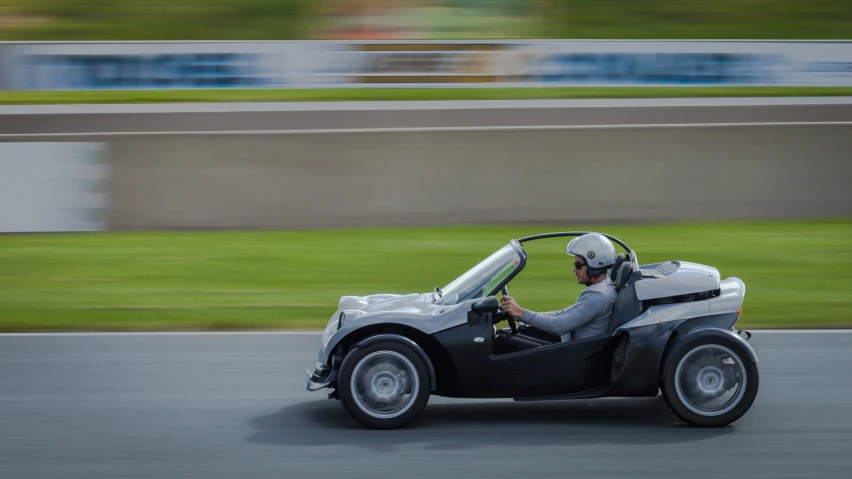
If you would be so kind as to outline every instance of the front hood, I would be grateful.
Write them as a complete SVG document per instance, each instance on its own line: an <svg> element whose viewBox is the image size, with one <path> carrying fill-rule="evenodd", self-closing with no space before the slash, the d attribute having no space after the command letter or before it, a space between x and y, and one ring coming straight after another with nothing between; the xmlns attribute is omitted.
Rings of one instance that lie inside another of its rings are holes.
<svg viewBox="0 0 852 479"><path fill-rule="evenodd" d="M352 312L369 313L387 313L420 314L429 315L440 310L446 309L446 306L432 304L431 295L419 294L414 293L405 295L393 294L379 294L364 296L342 296L338 306L339 311L347 312L347 318Z"/></svg>
<svg viewBox="0 0 852 479"><path fill-rule="evenodd" d="M324 333L318 362L327 363L330 359L329 354L343 338L353 331L366 326L378 324L398 324L411 327L426 334L430 334L466 323L468 319L467 313L473 300L452 305L432 304L433 293L419 294L404 294L379 294L364 296L344 296L340 298L338 309L330 319ZM343 317L342 325L338 319Z"/></svg>

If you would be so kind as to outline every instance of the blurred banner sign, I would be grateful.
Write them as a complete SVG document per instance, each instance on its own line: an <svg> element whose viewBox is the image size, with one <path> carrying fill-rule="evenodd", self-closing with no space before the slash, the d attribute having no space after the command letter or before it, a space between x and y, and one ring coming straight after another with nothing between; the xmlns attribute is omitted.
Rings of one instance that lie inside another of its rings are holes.
<svg viewBox="0 0 852 479"><path fill-rule="evenodd" d="M176 42L0 44L0 88L20 90L179 89L212 88L331 88L398 86L429 87L468 86L630 86L689 85L852 86L852 42L738 41L518 41L468 42L366 41L360 42L306 41L298 42Z"/></svg>
<svg viewBox="0 0 852 479"><path fill-rule="evenodd" d="M25 81L36 88L50 89L55 86L79 89L163 88L220 88L229 87L250 88L265 85L264 79L256 76L253 67L255 60L251 55L228 53L195 53L191 54L127 55L32 55L27 58Z"/></svg>
<svg viewBox="0 0 852 479"><path fill-rule="evenodd" d="M329 84L450 84L454 83L475 84L501 82L498 72L499 53L511 50L512 44L463 43L459 44L437 43L368 43L364 44L345 44L325 51L318 69L312 72L318 82Z"/></svg>
<svg viewBox="0 0 852 479"><path fill-rule="evenodd" d="M289 55L290 48L287 44L195 43L79 43L57 44L12 44L6 46L12 85L15 90L62 90L248 88L281 87L280 81L287 75L277 70L280 62Z"/></svg>

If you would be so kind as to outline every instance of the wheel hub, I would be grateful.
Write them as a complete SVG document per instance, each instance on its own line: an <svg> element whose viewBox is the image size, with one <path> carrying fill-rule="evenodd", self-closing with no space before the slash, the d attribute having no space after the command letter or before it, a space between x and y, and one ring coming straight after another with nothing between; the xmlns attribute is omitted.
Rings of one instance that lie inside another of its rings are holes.
<svg viewBox="0 0 852 479"><path fill-rule="evenodd" d="M700 370L697 375L697 385L701 391L707 394L715 394L723 390L724 378L722 371L715 367L711 366L707 366Z"/></svg>
<svg viewBox="0 0 852 479"><path fill-rule="evenodd" d="M374 376L371 382L371 392L374 399L381 402L386 402L391 400L396 396L403 394L405 383L405 374L402 370L395 375L390 371L385 370L378 373Z"/></svg>

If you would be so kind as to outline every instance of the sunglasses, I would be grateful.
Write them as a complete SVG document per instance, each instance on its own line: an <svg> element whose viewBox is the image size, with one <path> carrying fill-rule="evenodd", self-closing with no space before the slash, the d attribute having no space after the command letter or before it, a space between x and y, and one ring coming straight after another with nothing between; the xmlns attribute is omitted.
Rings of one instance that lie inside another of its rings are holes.
<svg viewBox="0 0 852 479"><path fill-rule="evenodd" d="M573 266L574 264L575 269L579 270L584 267L587 266L586 263L585 263L581 261L574 261Z"/></svg>

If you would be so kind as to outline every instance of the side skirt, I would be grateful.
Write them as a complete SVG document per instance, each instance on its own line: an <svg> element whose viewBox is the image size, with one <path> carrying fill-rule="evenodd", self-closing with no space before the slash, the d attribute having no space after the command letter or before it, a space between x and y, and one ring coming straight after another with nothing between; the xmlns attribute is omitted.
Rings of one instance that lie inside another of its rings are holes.
<svg viewBox="0 0 852 479"><path fill-rule="evenodd" d="M565 400L574 399L585 399L596 398L605 396L607 391L609 391L613 383L612 382L608 382L600 386L575 393L564 395L557 395L522 398L514 398L514 401L522 402L531 401Z"/></svg>

